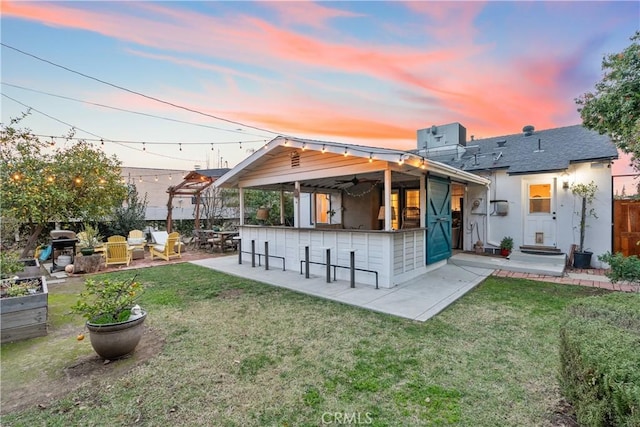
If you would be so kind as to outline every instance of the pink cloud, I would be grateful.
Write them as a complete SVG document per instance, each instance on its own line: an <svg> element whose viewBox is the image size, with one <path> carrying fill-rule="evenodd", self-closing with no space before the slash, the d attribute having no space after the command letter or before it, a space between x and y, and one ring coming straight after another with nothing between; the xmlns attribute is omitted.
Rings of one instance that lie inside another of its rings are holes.
<svg viewBox="0 0 640 427"><path fill-rule="evenodd" d="M554 127L554 118L565 112L571 100L564 99L557 83L561 69L544 61L531 60L502 64L483 57L489 48L471 42L475 32L473 20L486 4L473 2L406 2L406 7L425 16L428 21L423 30L440 40L440 48L410 47L392 44L373 45L360 41L336 42L324 37L291 31L258 18L243 15L214 17L158 3L119 3L118 11L110 9L108 3L93 3L98 10L81 10L73 3L25 3L3 2L3 15L42 22L47 25L85 30L159 50L164 53L143 52L139 49L127 49L132 54L189 67L210 70L224 75L222 84L201 83L208 86L205 94L181 93L176 88L162 88L163 98L184 100L197 109L210 108L211 99L225 100L216 113L227 114L238 121L251 120L268 127L285 131L349 137L359 134L364 138L404 138L415 139L415 129L437 123L460 121L479 137L519 131L523 125L531 123L538 128ZM411 93L412 110L396 111L394 100L380 100L381 105L389 108L387 114L366 109L362 104L370 95L351 88L332 84L318 77L297 78L299 71L309 71L320 77L323 72L350 74L379 82L386 92ZM340 17L351 18L353 14L314 3L276 3L262 5L277 11L282 22L326 26L327 21ZM355 95L350 109L335 102L322 102L319 96L309 93L305 100L294 94L294 80L307 80L308 86L334 94ZM191 53L220 60L258 66L278 74L282 78L266 78L234 68L185 58ZM241 78L259 82L264 88L244 93L236 83ZM300 105L317 104L312 114L304 114ZM140 101L141 108L163 110L160 106ZM239 105L251 105L251 111L244 111ZM429 123L420 123L428 117Z"/></svg>
<svg viewBox="0 0 640 427"><path fill-rule="evenodd" d="M268 2L260 2L259 5L269 8L277 12L281 22L285 25L301 25L321 29L326 29L328 21L338 18L349 18L358 17L363 15L339 9L327 7L323 4L307 1L285 2L272 1Z"/></svg>

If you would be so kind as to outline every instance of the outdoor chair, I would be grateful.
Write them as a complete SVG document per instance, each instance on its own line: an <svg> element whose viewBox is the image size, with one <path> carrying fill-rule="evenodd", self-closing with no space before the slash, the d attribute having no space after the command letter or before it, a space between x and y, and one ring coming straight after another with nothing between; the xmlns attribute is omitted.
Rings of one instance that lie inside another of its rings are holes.
<svg viewBox="0 0 640 427"><path fill-rule="evenodd" d="M132 259L132 249L126 241L108 242L105 245L105 267L110 265L123 264L129 265Z"/></svg>
<svg viewBox="0 0 640 427"><path fill-rule="evenodd" d="M164 244L158 243L150 247L150 256L152 260L155 256L163 259L168 261L172 258L181 258L181 252L180 254L181 245L179 241L180 237L179 232L173 232L168 235Z"/></svg>
<svg viewBox="0 0 640 427"><path fill-rule="evenodd" d="M144 250L145 245L146 241L144 234L141 230L131 230L128 235L127 242L136 249Z"/></svg>

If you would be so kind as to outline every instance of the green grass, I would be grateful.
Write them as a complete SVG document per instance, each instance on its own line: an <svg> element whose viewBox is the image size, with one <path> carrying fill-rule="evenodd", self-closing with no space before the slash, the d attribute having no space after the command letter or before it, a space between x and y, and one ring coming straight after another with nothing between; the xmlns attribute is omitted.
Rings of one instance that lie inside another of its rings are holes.
<svg viewBox="0 0 640 427"><path fill-rule="evenodd" d="M491 277L436 317L423 323L402 319L296 293L187 264L140 269L137 278L147 286L140 303L150 313L146 324L165 340L160 353L121 376L98 376L42 410L34 407L2 416L2 425L106 425L134 425L313 426L336 420L355 420L375 426L403 425L534 426L547 424L558 401L558 327L562 309L574 299L603 292L595 289L513 279ZM92 353L87 341L75 342L75 333L82 328L82 318L66 317L63 305L70 303L64 285L51 289L51 330L48 337L2 346L2 402L20 390L20 381L48 384L63 379L63 368ZM35 360L45 360L49 368L21 380L24 366L34 366ZM110 273L130 277L130 272ZM134 358L113 363L133 363Z"/></svg>

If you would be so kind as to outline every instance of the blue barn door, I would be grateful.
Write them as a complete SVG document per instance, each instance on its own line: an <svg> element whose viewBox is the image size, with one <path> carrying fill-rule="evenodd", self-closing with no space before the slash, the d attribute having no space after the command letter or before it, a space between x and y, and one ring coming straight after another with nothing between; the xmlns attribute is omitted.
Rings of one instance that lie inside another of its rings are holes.
<svg viewBox="0 0 640 427"><path fill-rule="evenodd" d="M427 234L426 248L427 258L427 264L431 264L443 260L448 259L451 255L452 248L451 239L451 226L452 222L451 205L451 186L449 180L433 176L427 176L427 212L426 216Z"/></svg>

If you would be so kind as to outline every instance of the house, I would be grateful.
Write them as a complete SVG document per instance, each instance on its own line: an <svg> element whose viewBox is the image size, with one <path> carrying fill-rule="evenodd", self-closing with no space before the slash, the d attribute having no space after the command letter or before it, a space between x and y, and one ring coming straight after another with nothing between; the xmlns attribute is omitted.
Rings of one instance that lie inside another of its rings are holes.
<svg viewBox="0 0 640 427"><path fill-rule="evenodd" d="M612 250L612 201L613 197L611 164L618 156L617 149L608 137L578 125L538 131L532 126L524 126L522 133L467 141L465 128L457 123L418 130L417 153L429 159L484 177L490 181L489 191L484 195L480 192L467 194L470 210L465 217L465 248L478 236L485 236L484 249L498 248L501 237L510 236L514 238L514 247L526 250L555 250L569 255L573 244L579 243L579 218L575 213L580 210L580 200L573 196L571 189L573 184L594 182L599 189L592 207L598 216L588 221L584 248L597 255ZM594 255L592 265L599 263Z"/></svg>
<svg viewBox="0 0 640 427"><path fill-rule="evenodd" d="M287 269L302 269L303 264L309 266L311 274L332 275L340 279L350 280L352 259L355 267L355 281L387 288L421 275L445 262L460 242L471 248L471 240L459 238L463 233L462 224L472 222L453 213L471 212L470 201L487 197L490 179L425 157L419 153L375 147L279 136L270 141L216 181L213 186L220 188L235 188L239 189L240 221L239 232L243 252L266 253L285 264ZM244 192L248 189L281 191L281 225L251 225L245 223ZM285 192L291 193L294 213L293 226L284 225Z"/></svg>

